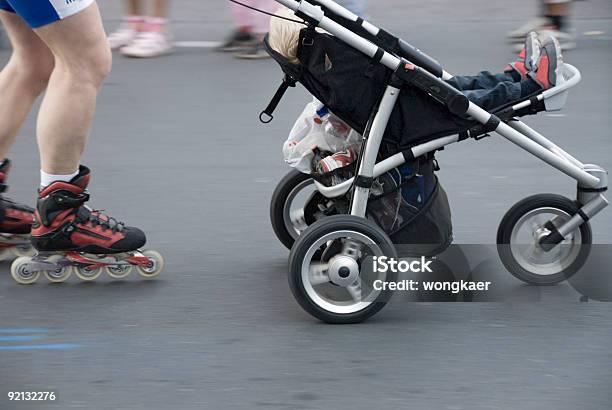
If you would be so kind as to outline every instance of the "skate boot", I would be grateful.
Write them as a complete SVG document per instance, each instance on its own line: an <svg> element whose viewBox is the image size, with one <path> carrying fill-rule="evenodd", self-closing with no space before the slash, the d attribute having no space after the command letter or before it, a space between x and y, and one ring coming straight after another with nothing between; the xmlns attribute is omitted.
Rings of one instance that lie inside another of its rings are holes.
<svg viewBox="0 0 612 410"><path fill-rule="evenodd" d="M18 256L28 256L34 254L30 241L30 233L34 218L34 209L25 205L19 204L2 194L9 188L5 183L6 179L11 167L11 163L9 159L5 159L0 166L0 261L9 258L12 253Z"/></svg>
<svg viewBox="0 0 612 410"><path fill-rule="evenodd" d="M91 174L87 167L81 166L78 174L69 182L57 181L39 191L39 196L31 238L32 243L38 252L37 256L16 259L11 268L11 273L16 281L23 284L34 283L42 272L50 282L62 282L68 279L73 270L81 280L90 281L97 279L104 269L112 277L118 279L126 277L135 265L142 277L149 278L157 276L163 268L163 259L159 253L154 251L138 251L146 242L145 235L140 229L128 226L111 217L84 205L89 199L87 188Z"/></svg>

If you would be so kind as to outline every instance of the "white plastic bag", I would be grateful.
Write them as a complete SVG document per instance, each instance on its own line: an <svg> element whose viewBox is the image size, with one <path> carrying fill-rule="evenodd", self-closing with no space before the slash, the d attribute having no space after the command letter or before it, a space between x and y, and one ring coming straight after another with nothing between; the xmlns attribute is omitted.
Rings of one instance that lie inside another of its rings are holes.
<svg viewBox="0 0 612 410"><path fill-rule="evenodd" d="M292 167L304 173L310 174L313 170L313 159L315 155L315 149L333 154L351 148L358 151L361 140L361 136L338 118L330 113L321 116L317 113L326 112L325 108L318 100L308 103L291 130L288 140L283 144L283 155L286 162Z"/></svg>

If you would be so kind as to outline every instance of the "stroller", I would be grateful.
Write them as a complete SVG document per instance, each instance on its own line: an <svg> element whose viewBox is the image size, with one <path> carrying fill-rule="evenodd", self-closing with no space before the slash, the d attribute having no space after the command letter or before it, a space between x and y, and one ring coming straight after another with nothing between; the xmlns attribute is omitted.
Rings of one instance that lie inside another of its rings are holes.
<svg viewBox="0 0 612 410"><path fill-rule="evenodd" d="M562 109L569 90L581 80L580 71L567 63L562 68L563 79L554 87L489 113L473 103L444 80L452 78L438 62L404 41L364 20L330 0L276 0L308 24L301 32L298 48L299 64L291 63L268 46L268 51L285 73L283 84L259 119L268 123L285 90L299 82L340 119L363 136L357 162L328 174L310 175L294 171L281 180L272 197L270 212L273 228L280 241L291 250L289 258L289 283L296 300L312 316L329 323L355 323L367 319L382 309L391 296L392 291L372 285L378 281L395 282L397 271L377 272L371 267L373 258L398 258L398 244L411 244L408 257L431 256L443 252L452 240L450 209L446 195L434 173L437 167L433 154L451 144L471 138L478 140L495 132L577 181L577 198L573 200L554 194L538 194L520 201L507 212L500 224L497 237L498 253L505 267L515 276L525 282L538 285L555 284L568 278L582 267L590 252L592 237L589 221L606 207L607 171L596 165L584 164L518 119L522 116ZM425 203L419 209L396 207L390 221L384 207L398 202L388 201L375 205L382 198L387 201L390 192L372 194L390 174L408 165L414 174L394 183L391 198L402 198L396 193L413 184L417 175L430 187ZM301 192L314 186L314 190L296 210L292 209ZM414 107L428 113L429 121L414 121ZM334 177L342 176L340 183L329 183ZM316 26L330 34L316 32Z"/></svg>

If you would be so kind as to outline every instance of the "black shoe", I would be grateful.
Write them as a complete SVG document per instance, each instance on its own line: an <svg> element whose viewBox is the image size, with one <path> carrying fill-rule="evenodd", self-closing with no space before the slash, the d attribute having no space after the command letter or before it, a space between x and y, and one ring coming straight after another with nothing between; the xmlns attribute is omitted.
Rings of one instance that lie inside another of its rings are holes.
<svg viewBox="0 0 612 410"><path fill-rule="evenodd" d="M252 43L249 47L240 52L235 55L236 58L253 60L258 59L262 59L271 58L264 46L262 41L257 41Z"/></svg>
<svg viewBox="0 0 612 410"><path fill-rule="evenodd" d="M237 30L226 40L227 41L215 49L220 52L232 52L241 51L251 46L256 40L254 36L249 33Z"/></svg>

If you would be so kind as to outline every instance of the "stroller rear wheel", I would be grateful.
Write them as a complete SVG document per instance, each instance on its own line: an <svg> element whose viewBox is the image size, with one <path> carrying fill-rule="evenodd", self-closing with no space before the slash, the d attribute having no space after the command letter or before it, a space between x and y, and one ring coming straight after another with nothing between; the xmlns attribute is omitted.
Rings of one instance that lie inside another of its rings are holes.
<svg viewBox="0 0 612 410"><path fill-rule="evenodd" d="M289 285L296 299L303 309L313 316L327 323L341 324L361 322L381 310L390 298L391 292L374 285L375 281L394 282L398 273L373 271L372 257L377 256L397 257L394 245L382 229L365 219L349 215L335 215L316 222L305 231L296 241L289 257Z"/></svg>
<svg viewBox="0 0 612 410"><path fill-rule="evenodd" d="M279 183L272 196L270 207L270 218L273 229L277 237L287 249L291 249L296 240L308 227L322 217L340 213L346 213L346 209L338 209L340 201L336 199L332 200L325 197L314 188L314 179L309 175L292 169Z"/></svg>
<svg viewBox="0 0 612 410"><path fill-rule="evenodd" d="M305 220L304 209L303 205L294 204L297 197L312 185L314 181L309 175L293 170L280 181L275 190L272 197L270 207L270 218L273 229L277 237L280 241L287 249L291 249L295 241L299 236L308 226Z"/></svg>
<svg viewBox="0 0 612 410"><path fill-rule="evenodd" d="M546 224L552 223L557 228L567 221L579 211L579 207L576 202L562 196L551 194L541 194L529 197L519 202L509 210L500 223L497 238L498 252L504 265L515 277L529 284L544 285L555 284L567 279L577 272L584 264L590 252L590 246L592 242L592 232L588 222L583 224L552 250L547 251L539 244L541 239L551 233Z"/></svg>

